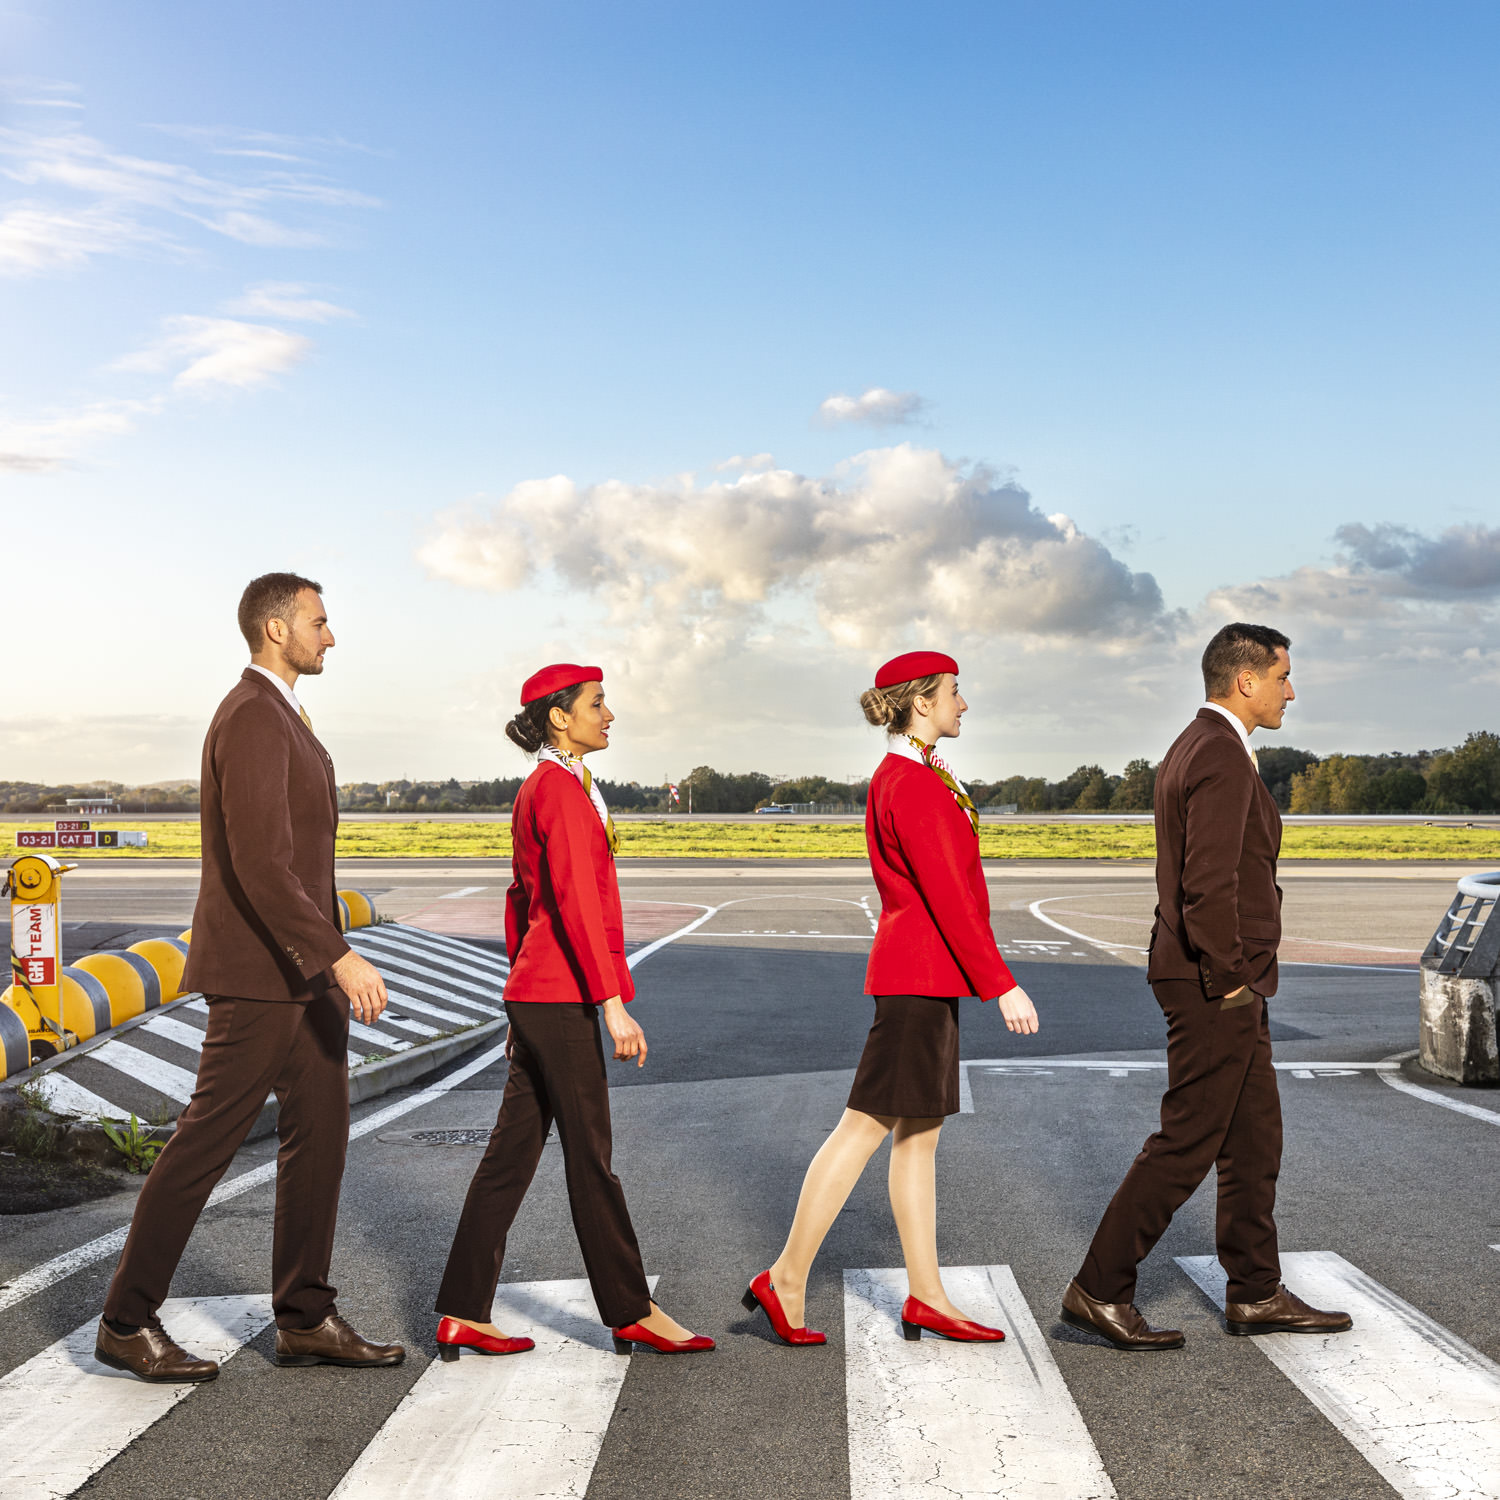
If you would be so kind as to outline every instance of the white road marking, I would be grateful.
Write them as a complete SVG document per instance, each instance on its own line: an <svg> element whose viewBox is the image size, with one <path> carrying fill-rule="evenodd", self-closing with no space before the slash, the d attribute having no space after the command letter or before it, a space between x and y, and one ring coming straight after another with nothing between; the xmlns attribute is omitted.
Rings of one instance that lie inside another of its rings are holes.
<svg viewBox="0 0 1500 1500"><path fill-rule="evenodd" d="M398 1028L429 1038L443 1034L438 1029L395 1013L388 1009L381 1017L382 1024Z"/></svg>
<svg viewBox="0 0 1500 1500"><path fill-rule="evenodd" d="M417 965L399 964L386 960L383 967L388 989L394 984L405 990L415 990L424 995L429 995L452 1004L462 1004L494 1016L503 1014L502 1010L487 1001L467 998L460 992L433 984L429 979L419 979L410 975L406 970ZM504 981L497 978L488 992L491 997L497 997L503 990ZM418 973L432 974L430 969L418 969Z"/></svg>
<svg viewBox="0 0 1500 1500"><path fill-rule="evenodd" d="M720 908L685 902L676 904L687 906L699 906L703 914L678 930L657 939L627 956L627 965L631 970L666 945L694 931L712 918Z"/></svg>
<svg viewBox="0 0 1500 1500"><path fill-rule="evenodd" d="M746 932L700 932L696 934L698 939L759 937L764 936L783 938L808 938L815 937L821 940L846 940L866 942L872 941L873 934L844 934L804 932Z"/></svg>
<svg viewBox="0 0 1500 1500"><path fill-rule="evenodd" d="M189 1101L196 1083L195 1074L118 1040L112 1040L87 1054L90 1060L104 1064L146 1085L169 1098L185 1104Z"/></svg>
<svg viewBox="0 0 1500 1500"><path fill-rule="evenodd" d="M69 1495L197 1387L190 1385L148 1384L99 1364L93 1356L98 1323L93 1319L0 1379L0 1450L6 1457L0 1476L0 1500L48 1500ZM267 1295L168 1300L160 1309L164 1326L192 1353L224 1363L272 1321L271 1300Z"/></svg>
<svg viewBox="0 0 1500 1500"><path fill-rule="evenodd" d="M477 1024L477 1018L473 1015L444 1009L405 993L405 986L410 982L403 979L401 983L403 988L399 990L387 986L388 997L394 1003L399 1002L402 1007L461 1027ZM494 1011L493 1015L501 1015L504 1011Z"/></svg>
<svg viewBox="0 0 1500 1500"><path fill-rule="evenodd" d="M409 1048L414 1044L407 1040L389 1035L363 1023L350 1020L349 1027L350 1035L370 1044L382 1051L388 1053Z"/></svg>
<svg viewBox="0 0 1500 1500"><path fill-rule="evenodd" d="M973 1318L1005 1329L1005 1343L963 1344L926 1336L917 1344L903 1341L898 1319L907 1284L903 1270L845 1270L844 1279L846 1387L851 1500L915 1500L919 1497L1015 1497L1019 1500L1103 1500L1116 1494L1086 1427L1008 1266L943 1267L943 1282L952 1299Z"/></svg>
<svg viewBox="0 0 1500 1500"><path fill-rule="evenodd" d="M486 889L486 887L468 887L444 893L437 899L457 899L477 894Z"/></svg>
<svg viewBox="0 0 1500 1500"><path fill-rule="evenodd" d="M506 972L509 968L508 960L481 949L476 945L418 928L398 925L399 931L389 932L379 928L359 929L348 935L357 942L366 942L398 951L429 950L441 955L453 968L466 964L480 970Z"/></svg>
<svg viewBox="0 0 1500 1500"><path fill-rule="evenodd" d="M1394 1070L1381 1072L1382 1081L1397 1091L1495 1126L1500 1126L1500 1113L1438 1091L1425 1088L1410 1082Z"/></svg>
<svg viewBox="0 0 1500 1500"><path fill-rule="evenodd" d="M61 1114L110 1118L124 1118L128 1113L73 1081L71 1077L57 1070L53 1070L38 1076L34 1084L50 1108Z"/></svg>
<svg viewBox="0 0 1500 1500"><path fill-rule="evenodd" d="M1030 903L1027 909L1039 921L1073 938L1103 949L1129 951L1145 953L1150 949L1137 945L1107 942L1069 928L1045 914L1040 908L1052 901L1071 899L1066 897L1054 897Z"/></svg>
<svg viewBox="0 0 1500 1500"><path fill-rule="evenodd" d="M528 1335L537 1342L534 1351L507 1357L462 1356L455 1364L431 1363L332 1493L330 1500L548 1500L584 1496L630 1363L614 1353L609 1330L601 1326L587 1280L501 1284L491 1317L510 1336Z"/></svg>
<svg viewBox="0 0 1500 1500"><path fill-rule="evenodd" d="M1284 1253L1281 1264L1289 1287L1316 1306L1348 1310L1355 1324L1351 1332L1329 1335L1266 1334L1254 1339L1261 1351L1308 1397L1399 1494L1409 1500L1488 1500L1500 1494L1500 1366L1333 1252ZM1226 1278L1214 1256L1178 1257L1178 1263L1212 1301L1222 1307Z"/></svg>
<svg viewBox="0 0 1500 1500"><path fill-rule="evenodd" d="M0 1312L44 1290L89 1265L118 1253L126 1241L128 1224L71 1249L0 1284ZM351 1124L350 1140L378 1130L394 1120L441 1097L445 1093L503 1059L505 1052L503 1041L422 1091L406 1097ZM275 1179L276 1164L274 1159L220 1183L209 1197L207 1209ZM397 1050L386 1037L375 1034L385 1051Z"/></svg>
<svg viewBox="0 0 1500 1500"><path fill-rule="evenodd" d="M447 987L447 991L456 995L472 991L482 997L495 998L503 988L509 970L483 970L459 965L441 954L409 949L398 951L383 948L366 955L385 971L393 970L410 972Z"/></svg>
<svg viewBox="0 0 1500 1500"><path fill-rule="evenodd" d="M201 1053L206 1033L202 1029L168 1015L157 1015L145 1023L142 1029L197 1052Z"/></svg>

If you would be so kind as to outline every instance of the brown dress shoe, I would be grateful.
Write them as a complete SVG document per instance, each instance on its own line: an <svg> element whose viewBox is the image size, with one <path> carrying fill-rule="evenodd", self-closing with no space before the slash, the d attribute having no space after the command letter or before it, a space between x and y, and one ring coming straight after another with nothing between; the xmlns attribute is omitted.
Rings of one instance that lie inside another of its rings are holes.
<svg viewBox="0 0 1500 1500"><path fill-rule="evenodd" d="M1129 1351L1148 1351L1180 1348L1186 1341L1181 1331L1151 1328L1132 1303L1103 1303L1092 1298L1073 1280L1063 1294L1061 1319L1072 1326L1100 1334L1118 1348Z"/></svg>
<svg viewBox="0 0 1500 1500"><path fill-rule="evenodd" d="M399 1344L377 1344L364 1339L338 1313L331 1313L316 1327L306 1330L277 1329L275 1341L275 1357L278 1367L304 1367L322 1363L355 1367L400 1365L405 1357L404 1347Z"/></svg>
<svg viewBox="0 0 1500 1500"><path fill-rule="evenodd" d="M220 1371L215 1361L194 1358L185 1351L160 1327L144 1326L130 1334L119 1334L101 1318L96 1340L95 1357L100 1363L152 1383L195 1383L214 1380Z"/></svg>
<svg viewBox="0 0 1500 1500"><path fill-rule="evenodd" d="M1228 1332L1238 1337L1273 1332L1323 1334L1347 1331L1352 1327L1352 1318L1346 1312L1318 1310L1308 1305L1281 1284L1271 1297L1255 1303L1226 1302L1225 1315Z"/></svg>

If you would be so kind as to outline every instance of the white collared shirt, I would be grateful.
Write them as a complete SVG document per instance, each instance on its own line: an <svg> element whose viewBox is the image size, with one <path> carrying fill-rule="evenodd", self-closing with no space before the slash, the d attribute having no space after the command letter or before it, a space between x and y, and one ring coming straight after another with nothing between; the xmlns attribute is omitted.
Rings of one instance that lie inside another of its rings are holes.
<svg viewBox="0 0 1500 1500"><path fill-rule="evenodd" d="M1234 727L1249 757L1258 770L1258 759L1250 742L1249 735L1240 719L1226 708L1209 700L1202 705L1220 715Z"/></svg>
<svg viewBox="0 0 1500 1500"><path fill-rule="evenodd" d="M250 669L260 673L276 686L296 713L300 719L303 711L295 693L281 676L258 664L250 663Z"/></svg>

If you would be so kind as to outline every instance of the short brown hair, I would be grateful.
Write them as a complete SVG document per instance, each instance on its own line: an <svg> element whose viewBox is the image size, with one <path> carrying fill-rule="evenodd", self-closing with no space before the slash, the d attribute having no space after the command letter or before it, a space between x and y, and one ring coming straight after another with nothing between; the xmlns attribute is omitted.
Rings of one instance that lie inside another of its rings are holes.
<svg viewBox="0 0 1500 1500"><path fill-rule="evenodd" d="M1225 626L1216 633L1204 651L1201 662L1206 696L1210 698L1223 697L1230 692L1239 673L1247 669L1260 673L1267 671L1275 662L1277 649L1289 649L1291 641L1285 634L1266 626L1237 622Z"/></svg>
<svg viewBox="0 0 1500 1500"><path fill-rule="evenodd" d="M297 595L305 588L321 595L322 584L290 572L272 572L256 578L249 583L242 594L238 609L238 625L253 655L264 649L266 624L274 617L290 625L295 615Z"/></svg>
<svg viewBox="0 0 1500 1500"><path fill-rule="evenodd" d="M862 694L859 701L867 721L873 725L886 728L889 734L908 732L911 725L915 699L919 697L933 698L942 682L941 674L934 674L883 688L872 688Z"/></svg>

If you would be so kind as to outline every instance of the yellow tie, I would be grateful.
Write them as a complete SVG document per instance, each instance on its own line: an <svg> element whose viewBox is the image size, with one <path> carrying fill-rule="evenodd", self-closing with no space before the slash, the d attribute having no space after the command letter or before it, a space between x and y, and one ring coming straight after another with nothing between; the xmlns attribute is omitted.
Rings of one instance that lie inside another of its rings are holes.
<svg viewBox="0 0 1500 1500"><path fill-rule="evenodd" d="M951 774L932 760L933 747L927 745L915 736L908 736L909 740L921 753L924 761L935 773L952 794L958 804L968 816L972 830L977 837L978 825L978 814L974 802L961 788Z"/></svg>
<svg viewBox="0 0 1500 1500"><path fill-rule="evenodd" d="M606 807L605 824L605 830L608 846L612 855L617 852L619 841L617 832L612 818ZM588 768L580 763L584 787L592 799L592 778Z"/></svg>
<svg viewBox="0 0 1500 1500"><path fill-rule="evenodd" d="M1252 747L1249 752L1252 763L1258 774L1258 756L1255 750Z"/></svg>
<svg viewBox="0 0 1500 1500"><path fill-rule="evenodd" d="M314 731L311 719L304 708L299 705L298 712L301 720L310 733Z"/></svg>

